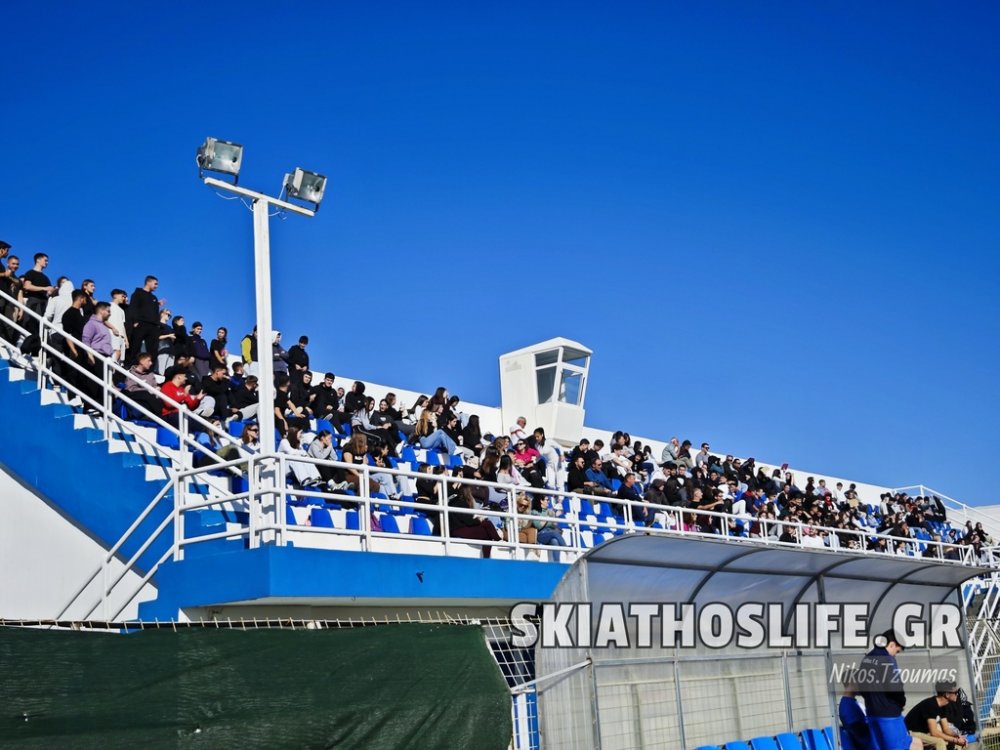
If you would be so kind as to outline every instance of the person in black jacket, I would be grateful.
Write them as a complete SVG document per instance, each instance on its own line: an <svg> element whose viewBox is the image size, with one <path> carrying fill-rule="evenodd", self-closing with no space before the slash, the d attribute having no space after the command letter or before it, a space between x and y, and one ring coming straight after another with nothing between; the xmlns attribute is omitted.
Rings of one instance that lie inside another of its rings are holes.
<svg viewBox="0 0 1000 750"><path fill-rule="evenodd" d="M891 629L875 637L875 647L864 658L857 673L858 686L864 697L869 725L877 739L879 747L885 750L909 750L910 738L903 716L906 697L895 657L904 650L895 631Z"/></svg>
<svg viewBox="0 0 1000 750"><path fill-rule="evenodd" d="M143 346L154 358L154 369L159 346L160 324L160 307L166 302L158 299L154 293L158 287L158 279L151 275L146 277L143 287L134 289L127 312L129 330L128 365L134 364Z"/></svg>
<svg viewBox="0 0 1000 750"><path fill-rule="evenodd" d="M209 416L225 419L238 415L240 411L230 408L229 400L230 386L227 368L223 365L216 364L212 369L211 374L201 377L201 391L206 394L205 402L211 397L214 407Z"/></svg>
<svg viewBox="0 0 1000 750"><path fill-rule="evenodd" d="M308 352L306 350L309 340L307 336L300 336L297 343L289 348L287 352L287 361L289 372L293 385L297 382L301 382L302 377L305 373L310 371L310 361Z"/></svg>

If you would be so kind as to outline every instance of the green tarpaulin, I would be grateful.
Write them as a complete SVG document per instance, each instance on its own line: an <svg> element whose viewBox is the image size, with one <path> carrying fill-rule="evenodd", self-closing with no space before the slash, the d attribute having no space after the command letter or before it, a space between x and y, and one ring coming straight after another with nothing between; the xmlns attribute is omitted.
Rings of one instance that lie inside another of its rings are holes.
<svg viewBox="0 0 1000 750"><path fill-rule="evenodd" d="M375 748L452 748L486 750L507 748L511 737L510 694L478 626L389 625L351 629L157 630L128 635L0 628L0 748Z"/></svg>

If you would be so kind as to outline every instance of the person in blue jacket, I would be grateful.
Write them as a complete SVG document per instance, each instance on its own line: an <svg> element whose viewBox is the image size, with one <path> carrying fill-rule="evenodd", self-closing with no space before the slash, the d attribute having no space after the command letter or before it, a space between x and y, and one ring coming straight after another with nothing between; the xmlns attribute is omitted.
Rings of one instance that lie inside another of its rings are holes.
<svg viewBox="0 0 1000 750"><path fill-rule="evenodd" d="M856 674L857 683L865 702L868 723L874 740L880 750L911 750L911 738L906 728L903 711L907 701L896 658L904 649L897 634L891 629L875 637L874 647L863 659Z"/></svg>

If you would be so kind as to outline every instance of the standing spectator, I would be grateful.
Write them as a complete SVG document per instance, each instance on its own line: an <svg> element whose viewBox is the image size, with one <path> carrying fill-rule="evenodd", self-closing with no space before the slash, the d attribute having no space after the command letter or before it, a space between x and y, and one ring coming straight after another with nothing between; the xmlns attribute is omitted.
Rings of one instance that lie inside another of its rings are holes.
<svg viewBox="0 0 1000 750"><path fill-rule="evenodd" d="M20 265L20 259L13 255L8 256L10 245L4 242L0 242L0 260L7 256L6 268L0 262L0 268L4 268L0 274L0 291L14 300L23 302L22 281L16 275ZM21 318L21 310L12 302L0 297L0 334L4 339L13 344L17 342L19 334L13 327L6 323L6 321L18 322Z"/></svg>
<svg viewBox="0 0 1000 750"><path fill-rule="evenodd" d="M58 277L56 284L57 293L48 298L45 311L43 317L54 324L57 329L61 331L61 323L63 314L72 306L73 288L72 282L66 277ZM88 316L84 313L84 319L87 320Z"/></svg>
<svg viewBox="0 0 1000 750"><path fill-rule="evenodd" d="M113 352L112 335L106 324L110 314L110 304L106 302L98 302L95 306L95 311L86 322L83 329L81 339L83 343L105 358L110 358ZM94 401L101 402L102 398L102 389L100 385L83 375L83 388ZM103 367L88 353L88 360L89 368L93 375L103 381L105 373ZM86 299L83 305L84 310L86 306Z"/></svg>
<svg viewBox="0 0 1000 750"><path fill-rule="evenodd" d="M89 320L96 311L97 301L95 297L96 286L94 281L90 279L85 279L81 285L81 289L87 296L83 309L85 317Z"/></svg>
<svg viewBox="0 0 1000 750"><path fill-rule="evenodd" d="M86 296L82 291L78 290L72 293L72 306L64 312L61 321L62 329L65 335L63 342L64 355L69 362L76 363L79 367L89 371L88 364L93 362L92 356L85 352L77 346L77 342L82 340L85 321L82 310ZM78 368L69 363L64 369L64 376L69 383L78 393L82 393L85 377Z"/></svg>
<svg viewBox="0 0 1000 750"><path fill-rule="evenodd" d="M171 323L174 336L173 341L172 352L175 363L182 358L186 360L193 357L193 351L191 341L186 326L185 318L181 315L173 316Z"/></svg>
<svg viewBox="0 0 1000 750"><path fill-rule="evenodd" d="M157 338L156 359L157 366L160 373L165 373L174 364L174 341L176 337L173 326L169 324L171 312L165 309L160 314L159 333Z"/></svg>
<svg viewBox="0 0 1000 750"><path fill-rule="evenodd" d="M906 750L911 743L902 713L906 698L895 656L903 651L903 647L893 630L889 630L875 638L876 646L862 660L858 674L871 675L865 680L858 680L865 703L869 725L878 742L878 746L887 750Z"/></svg>
<svg viewBox="0 0 1000 750"><path fill-rule="evenodd" d="M194 357L194 369L199 377L206 377L211 371L211 356L208 344L202 337L203 326L201 322L196 321L191 328L190 339L190 345L191 351Z"/></svg>
<svg viewBox="0 0 1000 750"><path fill-rule="evenodd" d="M290 347L287 353L287 361L289 373L293 383L301 382L303 374L310 371L310 361L308 352L306 351L309 341L308 337L304 335L299 337L298 343Z"/></svg>
<svg viewBox="0 0 1000 750"><path fill-rule="evenodd" d="M273 371L275 375L281 374L288 375L288 369L287 350L284 349L281 343L281 331L273 331L272 351Z"/></svg>
<svg viewBox="0 0 1000 750"><path fill-rule="evenodd" d="M160 324L160 307L166 302L158 299L155 292L158 287L158 279L150 274L145 279L143 287L135 289L130 300L127 319L130 324L128 353L130 361L133 365L142 349L155 358L159 352Z"/></svg>
<svg viewBox="0 0 1000 750"><path fill-rule="evenodd" d="M126 358L126 352L128 344L126 321L127 296L125 291L121 289L113 289L111 293L112 300L109 311L108 325L112 333L112 341L113 357L116 362L124 362Z"/></svg>
<svg viewBox="0 0 1000 750"><path fill-rule="evenodd" d="M224 365L228 371L228 352L226 348L228 331L225 327L219 327L216 336L210 345L210 365L214 367L216 365Z"/></svg>
<svg viewBox="0 0 1000 750"><path fill-rule="evenodd" d="M241 355L247 375L258 376L259 357L258 346L257 328L255 325L252 332L245 335L241 341Z"/></svg>
<svg viewBox="0 0 1000 750"><path fill-rule="evenodd" d="M40 316L44 315L48 299L56 293L56 288L52 284L49 278L44 272L48 265L49 257L44 253L36 253L34 257L34 267L22 276L25 306L30 310ZM38 333L39 325L35 319L31 318L24 323L24 327L33 333Z"/></svg>

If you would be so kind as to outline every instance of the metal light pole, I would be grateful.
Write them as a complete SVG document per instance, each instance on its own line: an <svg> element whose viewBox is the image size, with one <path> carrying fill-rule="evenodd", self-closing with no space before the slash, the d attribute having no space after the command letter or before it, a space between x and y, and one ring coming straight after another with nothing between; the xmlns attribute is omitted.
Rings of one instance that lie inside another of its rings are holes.
<svg viewBox="0 0 1000 750"><path fill-rule="evenodd" d="M271 206L310 217L315 216L315 211L210 177L203 177L204 184L248 198L253 202L255 266L257 344L259 368L258 381L258 394L259 398L258 417L261 453L270 454L275 452L274 376L272 350L272 337L271 273L269 239L269 211Z"/></svg>

